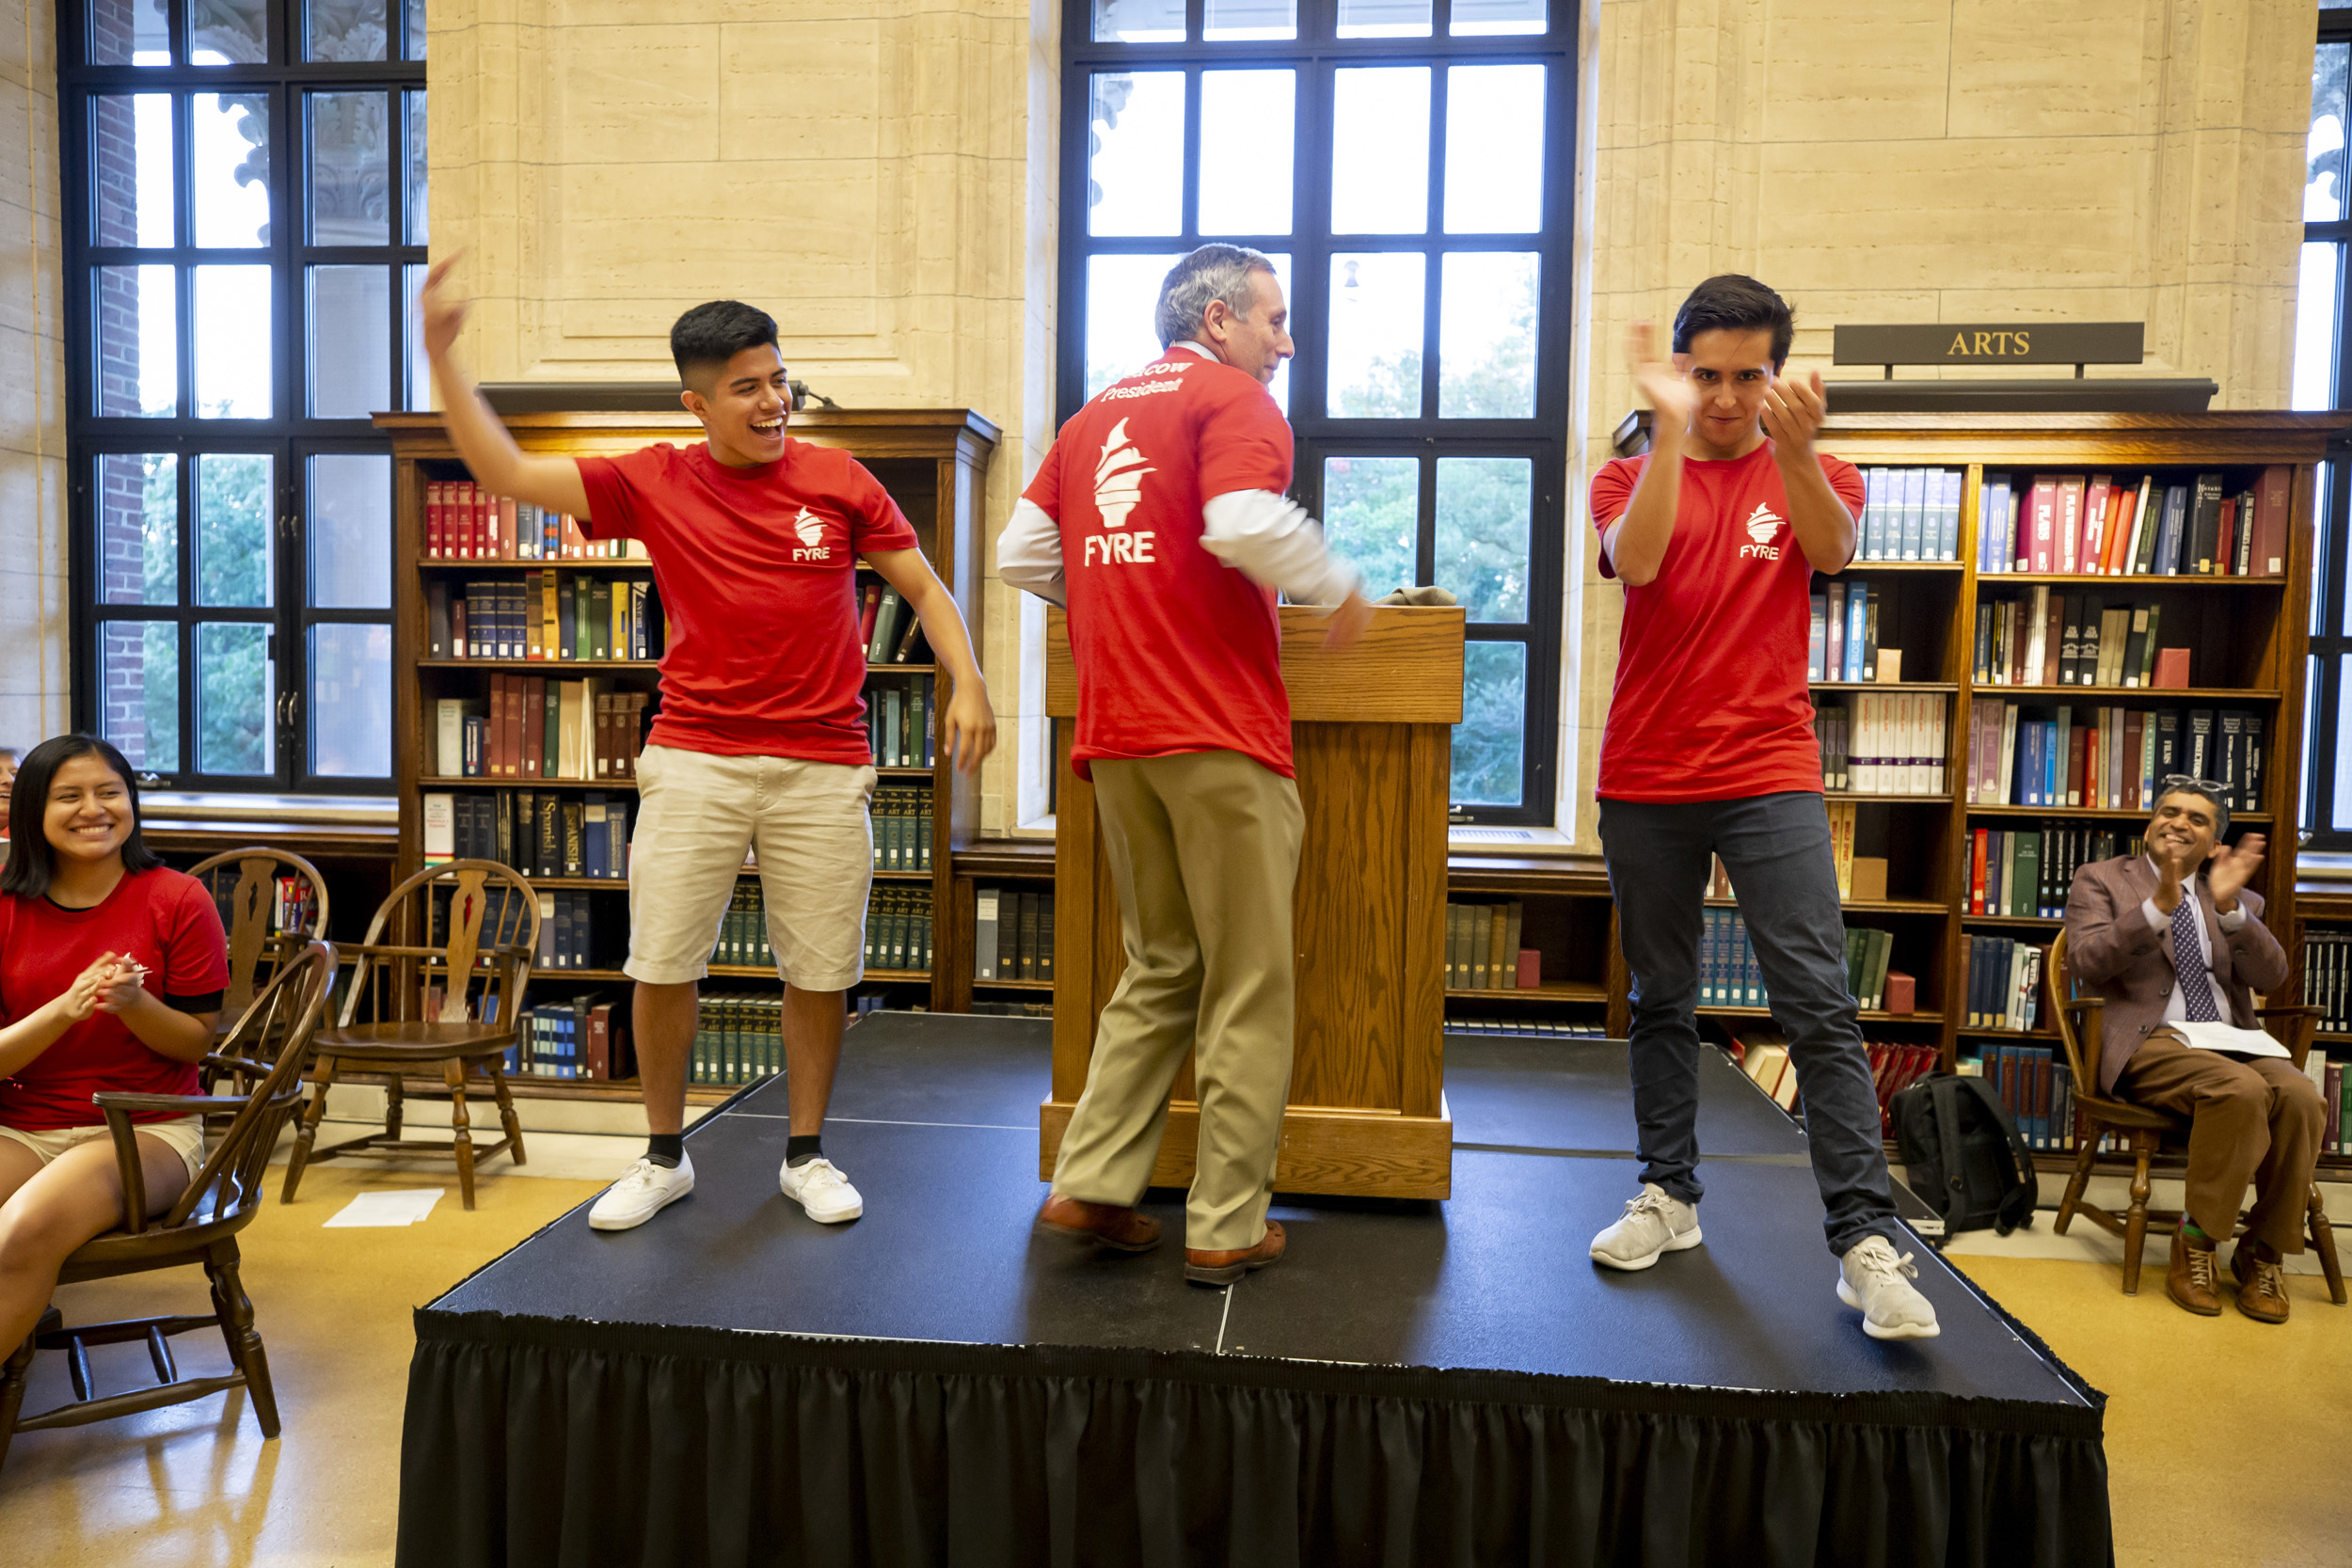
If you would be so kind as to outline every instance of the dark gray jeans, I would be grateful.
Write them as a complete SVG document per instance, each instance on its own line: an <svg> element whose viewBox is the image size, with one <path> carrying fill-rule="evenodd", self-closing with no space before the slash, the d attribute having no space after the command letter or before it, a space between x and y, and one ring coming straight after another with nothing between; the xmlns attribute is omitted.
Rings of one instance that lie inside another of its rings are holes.
<svg viewBox="0 0 2352 1568"><path fill-rule="evenodd" d="M1792 792L1690 804L1600 800L1599 827L1631 981L1630 1070L1644 1179L1683 1202L1697 1203L1705 1190L1695 1172L1699 1033L1695 1022L1703 903L1713 854L1721 856L1731 877L1777 1023L1789 1039L1830 1249L1838 1257L1870 1234L1899 1243L1873 1084L1847 978L1842 915L1823 798L1819 793Z"/></svg>

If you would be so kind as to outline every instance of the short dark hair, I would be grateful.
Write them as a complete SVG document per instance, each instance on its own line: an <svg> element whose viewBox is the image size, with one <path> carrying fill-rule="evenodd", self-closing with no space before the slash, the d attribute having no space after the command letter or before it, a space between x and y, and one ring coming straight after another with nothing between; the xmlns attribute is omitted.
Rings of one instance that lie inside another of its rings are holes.
<svg viewBox="0 0 2352 1568"><path fill-rule="evenodd" d="M2216 832L2217 839L2228 831L2231 819L2230 808L2224 800L2207 782L2180 776L2170 776L2159 782L2154 805L2159 808L2165 799L2177 794L2188 794L2204 800L2211 805L2217 820Z"/></svg>
<svg viewBox="0 0 2352 1568"><path fill-rule="evenodd" d="M773 318L758 309L736 300L714 300L691 309L675 322L670 337L672 352L682 384L691 384L696 366L723 366L744 349L779 346L778 327Z"/></svg>
<svg viewBox="0 0 2352 1568"><path fill-rule="evenodd" d="M52 737L32 748L23 760L13 786L8 810L9 842L5 870L0 872L0 894L36 898L47 894L55 870L55 854L42 831L48 794L57 771L68 762L95 754L124 782L132 808L132 826L120 851L126 875L143 872L164 863L143 842L140 832L138 786L135 770L116 747L102 738L83 733Z"/></svg>
<svg viewBox="0 0 2352 1568"><path fill-rule="evenodd" d="M1677 312L1671 344L1675 353L1689 353L1693 337L1711 330L1755 331L1769 328L1772 334L1772 357L1775 372L1787 362L1793 333L1793 312L1779 293L1749 276L1727 274L1711 277L1694 288Z"/></svg>

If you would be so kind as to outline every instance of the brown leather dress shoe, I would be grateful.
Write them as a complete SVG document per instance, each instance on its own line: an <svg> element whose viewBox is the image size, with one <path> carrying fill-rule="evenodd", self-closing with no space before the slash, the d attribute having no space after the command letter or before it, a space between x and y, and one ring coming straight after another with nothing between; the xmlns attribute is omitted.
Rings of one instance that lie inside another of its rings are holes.
<svg viewBox="0 0 2352 1568"><path fill-rule="evenodd" d="M1095 1203L1055 1195L1048 1196L1034 1224L1039 1232L1084 1241L1115 1251L1139 1253L1157 1247L1161 1238L1161 1223L1132 1207Z"/></svg>
<svg viewBox="0 0 2352 1568"><path fill-rule="evenodd" d="M1278 1261L1283 1255L1287 1242L1280 1223L1268 1219L1263 1240L1254 1247L1243 1249L1207 1250L1185 1248L1184 1276L1189 1282L1210 1285L1227 1285L1241 1279L1246 1274Z"/></svg>
<svg viewBox="0 0 2352 1568"><path fill-rule="evenodd" d="M2241 1242L2234 1250L2231 1269L2238 1283L2237 1305L2242 1314L2260 1323L2281 1323L2289 1320L2289 1307L2281 1262L2258 1256L2249 1243Z"/></svg>
<svg viewBox="0 0 2352 1568"><path fill-rule="evenodd" d="M2181 1233L2173 1237L2167 1280L2168 1294L2182 1307L2199 1315L2217 1316L2222 1309L2217 1289L2217 1252L2214 1246L2195 1246Z"/></svg>

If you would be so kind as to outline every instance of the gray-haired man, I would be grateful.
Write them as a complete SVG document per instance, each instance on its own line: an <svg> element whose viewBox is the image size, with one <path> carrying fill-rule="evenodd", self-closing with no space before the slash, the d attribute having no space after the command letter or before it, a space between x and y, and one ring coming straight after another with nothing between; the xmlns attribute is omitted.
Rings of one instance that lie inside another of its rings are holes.
<svg viewBox="0 0 2352 1568"><path fill-rule="evenodd" d="M1188 1051L1194 1053L1201 1124L1186 1225L1186 1278L1224 1285L1282 1255L1283 1231L1266 1217L1291 1065L1293 999L1291 908L1304 823L1294 774L1275 589L1299 602L1338 605L1328 641L1351 641L1370 616L1352 570L1327 555L1315 521L1281 495L1292 476L1292 434L1265 388L1293 350L1281 292L1263 255L1216 244L1186 256L1165 279L1156 316L1164 356L1097 395L1060 432L998 544L998 574L1009 583L1066 606L1080 695L1072 766L1091 783L1120 911L1127 971L1101 1016L1087 1085L1066 1132L1040 1227L1127 1252L1157 1245L1158 1222L1135 1212L1160 1148L1171 1084Z"/></svg>

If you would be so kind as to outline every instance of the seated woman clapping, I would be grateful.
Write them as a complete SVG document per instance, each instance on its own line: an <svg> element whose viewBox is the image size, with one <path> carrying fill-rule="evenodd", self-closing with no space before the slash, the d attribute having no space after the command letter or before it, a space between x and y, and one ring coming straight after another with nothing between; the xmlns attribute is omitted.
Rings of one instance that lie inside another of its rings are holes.
<svg viewBox="0 0 2352 1568"><path fill-rule="evenodd" d="M21 1343L40 1320L66 1256L119 1223L123 1191L111 1137L92 1096L100 1091L199 1094L198 1064L211 1046L228 977L226 933L214 899L198 880L165 867L139 837L136 786L131 767L111 744L84 735L43 741L24 757L9 800L10 837L0 884L0 1355ZM167 1210L202 1166L205 1135L199 1116L134 1113L150 1213Z"/></svg>

